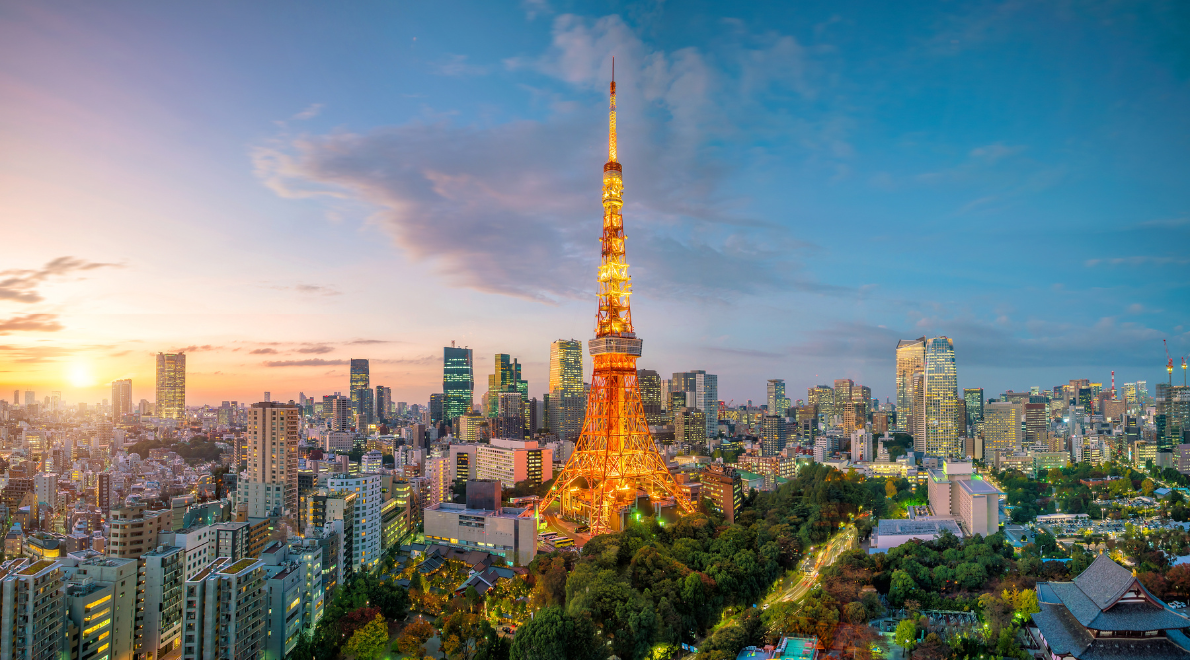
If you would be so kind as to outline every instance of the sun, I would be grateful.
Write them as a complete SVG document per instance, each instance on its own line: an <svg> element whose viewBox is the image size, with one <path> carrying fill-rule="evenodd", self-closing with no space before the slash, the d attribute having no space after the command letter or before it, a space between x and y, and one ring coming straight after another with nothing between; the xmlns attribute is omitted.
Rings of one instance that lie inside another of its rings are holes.
<svg viewBox="0 0 1190 660"><path fill-rule="evenodd" d="M82 388L94 385L94 379L89 365L85 363L75 363L69 369L68 377L71 384L75 387Z"/></svg>

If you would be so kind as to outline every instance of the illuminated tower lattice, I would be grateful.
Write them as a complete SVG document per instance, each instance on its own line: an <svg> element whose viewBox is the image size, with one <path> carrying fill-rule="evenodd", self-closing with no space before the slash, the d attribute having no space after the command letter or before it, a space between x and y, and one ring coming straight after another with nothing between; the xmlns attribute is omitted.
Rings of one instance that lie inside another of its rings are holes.
<svg viewBox="0 0 1190 660"><path fill-rule="evenodd" d="M675 481L651 437L637 384L636 360L641 355L642 341L634 335L629 298L631 286L625 255L625 239L622 216L622 168L617 159L615 87L614 79L610 85L609 160L604 166L602 202L604 207L601 265L599 269L596 337L588 342L594 368L582 433L568 462L541 506L543 510L558 501L563 515L587 520L593 534L616 528L620 512L644 495L656 505L671 499L682 512L691 513L695 508Z"/></svg>

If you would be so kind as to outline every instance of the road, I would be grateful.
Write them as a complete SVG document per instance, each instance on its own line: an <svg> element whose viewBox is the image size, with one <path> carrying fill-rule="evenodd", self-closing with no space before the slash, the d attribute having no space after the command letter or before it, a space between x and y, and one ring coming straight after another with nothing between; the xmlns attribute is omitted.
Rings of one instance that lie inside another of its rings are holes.
<svg viewBox="0 0 1190 660"><path fill-rule="evenodd" d="M855 538L856 528L850 525L847 529L830 539L825 547L819 549L814 557L813 572L808 574L803 572L802 563L798 568L801 577L786 588L776 590L765 599L765 604L772 604L778 602L796 601L806 595L817 581L821 570L836 561L841 554L851 548Z"/></svg>

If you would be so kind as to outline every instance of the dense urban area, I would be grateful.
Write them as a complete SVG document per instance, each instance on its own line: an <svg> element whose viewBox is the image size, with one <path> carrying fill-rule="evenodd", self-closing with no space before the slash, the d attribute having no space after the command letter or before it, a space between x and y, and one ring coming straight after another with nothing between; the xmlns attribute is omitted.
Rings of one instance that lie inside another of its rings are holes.
<svg viewBox="0 0 1190 660"><path fill-rule="evenodd" d="M837 657L954 658L1043 656L1044 644L1075 644L1060 612L1088 582L1139 581L1128 593L1171 620L1144 625L1165 644L1181 644L1190 584L1186 386L1161 383L1152 399L1145 383L1105 384L1084 380L986 397L982 389L957 390L952 340L922 337L897 346L896 401L878 402L864 385L842 378L790 401L781 379L769 380L764 403L719 401L715 374L636 372L643 414L674 481L697 510L688 514L664 498L637 497L599 534L549 501L549 493L576 449L588 405L580 342L560 339L551 346L549 395L530 399L517 360L500 353L476 406L472 350L445 347L442 390L425 403L392 402L388 388L370 382L368 360L353 360L345 392L288 401L185 405L186 354L157 354L155 400L133 401L131 381L116 381L102 403L68 403L57 393L18 392L0 404L5 562L0 567L5 658L320 658L580 659Z"/></svg>

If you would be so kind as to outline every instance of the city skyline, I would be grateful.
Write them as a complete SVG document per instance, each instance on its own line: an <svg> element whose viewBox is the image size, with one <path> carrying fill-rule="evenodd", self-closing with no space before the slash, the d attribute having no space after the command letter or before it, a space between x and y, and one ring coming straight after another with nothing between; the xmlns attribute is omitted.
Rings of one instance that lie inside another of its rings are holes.
<svg viewBox="0 0 1190 660"><path fill-rule="evenodd" d="M576 4L567 15L548 8L485 7L451 18L377 6L355 13L302 6L294 20L307 42L267 31L270 11L245 8L228 34L218 11L130 6L110 10L13 7L0 16L1 108L0 198L6 239L21 250L6 255L0 280L0 391L59 391L72 402L110 399L112 381L132 379L133 400L152 399L155 354L186 352L188 404L253 401L266 389L280 400L348 391L349 359L369 359L372 384L392 387L393 399L423 402L441 389L441 349L453 340L476 351L474 375L490 374L494 353L519 356L531 397L547 391L549 343L560 337L590 338L598 203L591 159L604 145L595 108L614 53L626 93L619 129L631 138L634 269L644 302L634 321L649 344L642 367L666 374L699 369L719 376L720 399L765 401L767 379L784 379L793 400L812 385L844 378L867 384L881 401L894 397L894 350L898 338L953 337L959 388L981 387L990 393L1079 379L1165 382L1163 337L1176 358L1190 353L1185 302L1189 260L1175 248L1190 239L1185 158L1190 99L1177 58L1151 45L1169 38L1160 6L1067 16L1047 7L974 5L963 15L922 8L935 21L807 4L795 16L770 7L690 19L672 11L609 13L599 5ZM317 60L328 74L301 76ZM436 218L433 227L396 212Z"/></svg>

